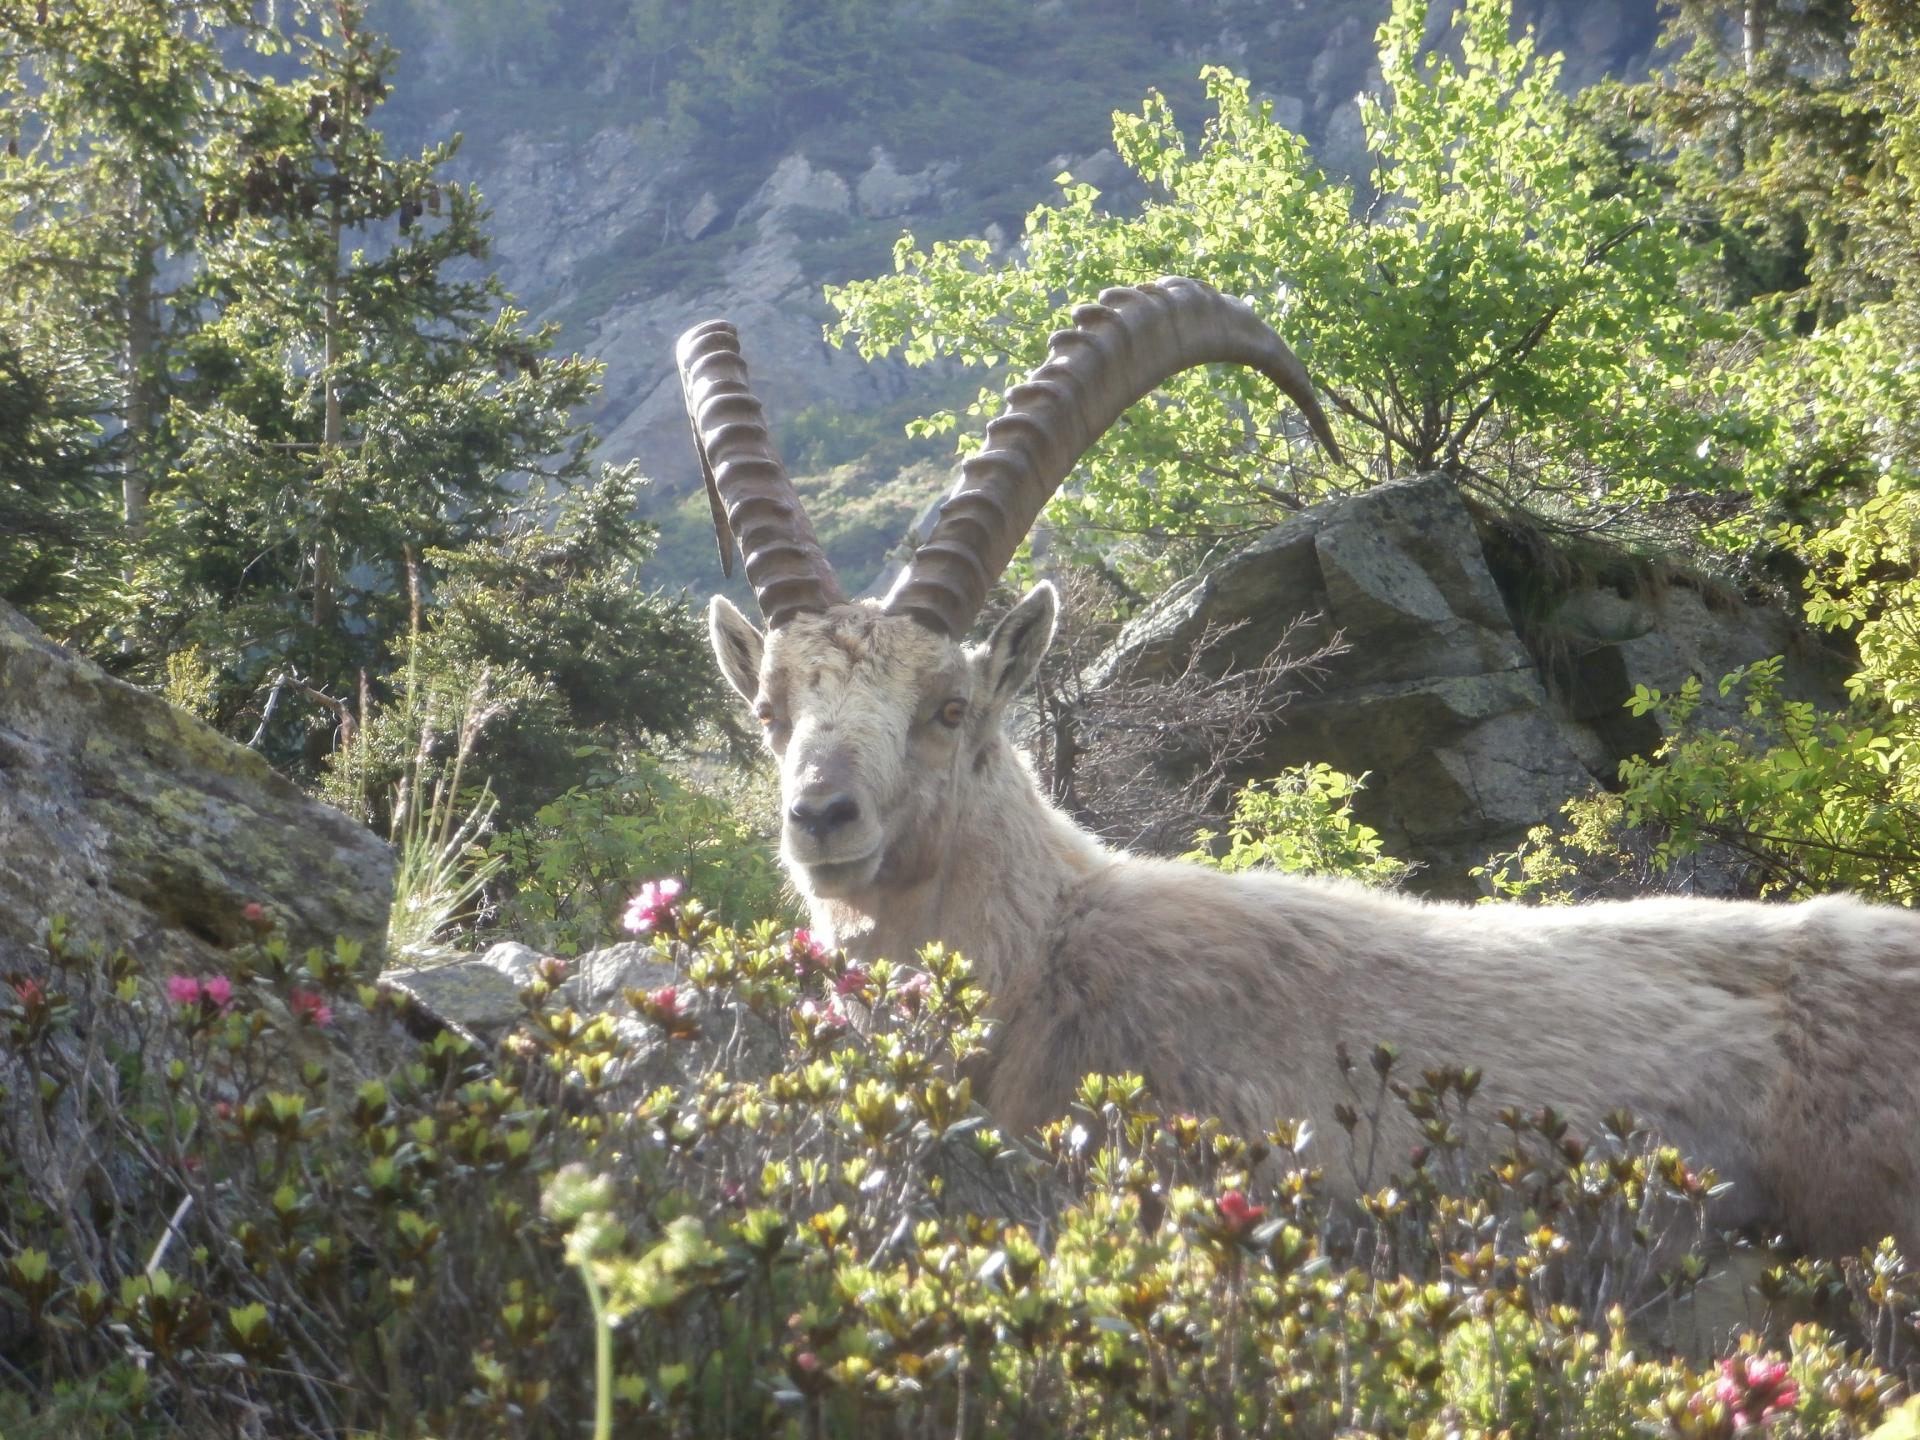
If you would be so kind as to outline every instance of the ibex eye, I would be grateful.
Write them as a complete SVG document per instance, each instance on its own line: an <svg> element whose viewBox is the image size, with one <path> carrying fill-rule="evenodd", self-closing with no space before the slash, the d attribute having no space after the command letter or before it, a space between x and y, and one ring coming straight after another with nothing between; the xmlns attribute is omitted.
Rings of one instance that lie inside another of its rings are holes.
<svg viewBox="0 0 1920 1440"><path fill-rule="evenodd" d="M939 712L938 717L941 723L951 728L958 727L965 717L967 706L964 700L956 698L946 702Z"/></svg>

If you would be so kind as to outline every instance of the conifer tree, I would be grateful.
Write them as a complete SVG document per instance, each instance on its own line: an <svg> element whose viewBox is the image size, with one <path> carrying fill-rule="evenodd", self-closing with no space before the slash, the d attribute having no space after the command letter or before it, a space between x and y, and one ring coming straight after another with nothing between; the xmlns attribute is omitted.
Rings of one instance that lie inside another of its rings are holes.
<svg viewBox="0 0 1920 1440"><path fill-rule="evenodd" d="M215 318L197 334L187 356L192 378L174 402L168 427L179 456L164 537L143 577L145 599L167 644L196 644L229 683L222 709L232 721L279 675L311 694L345 703L358 692L360 673L390 668L393 637L407 630L411 595L431 594L439 572L431 556L485 543L506 517L589 478L588 438L570 412L593 392L597 366L575 357L551 357L552 327L530 327L483 265L489 251L479 194L442 176L452 145L435 145L414 156L392 156L376 123L395 58L351 0L335 0L293 36L299 72L257 83L246 119L209 151L200 295Z"/></svg>
<svg viewBox="0 0 1920 1440"><path fill-rule="evenodd" d="M171 349L198 318L169 288L185 274L199 224L198 176L204 149L244 104L245 78L228 57L275 43L242 0L42 0L0 7L0 270L9 281L0 297L0 341L11 438L4 452L8 593L68 627L67 639L95 638L111 624L94 603L75 607L81 590L100 596L125 541L141 535L152 492L168 467L155 441L167 394ZM37 546L55 539L67 548L60 559Z"/></svg>

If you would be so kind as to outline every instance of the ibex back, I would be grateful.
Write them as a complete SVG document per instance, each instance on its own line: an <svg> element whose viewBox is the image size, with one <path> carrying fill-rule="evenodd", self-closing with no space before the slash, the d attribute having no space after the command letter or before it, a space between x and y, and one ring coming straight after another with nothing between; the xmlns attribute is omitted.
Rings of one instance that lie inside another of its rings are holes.
<svg viewBox="0 0 1920 1440"><path fill-rule="evenodd" d="M1249 308L1186 279L1106 292L1053 340L1050 360L1014 389L922 547L885 602L846 601L775 455L729 326L705 325L682 339L682 372L728 560L736 533L769 630L764 634L722 597L712 602L712 637L722 670L758 716L781 769L784 861L820 932L858 959L906 959L938 940L972 959L1000 1023L982 1079L987 1107L1015 1132L1062 1113L1086 1071L1140 1072L1163 1107L1213 1114L1249 1134L1291 1115L1331 1136L1343 1091L1334 1049L1391 1040L1416 1064L1472 1063L1486 1071L1485 1104L1551 1104L1587 1124L1622 1104L1732 1183L1717 1221L1776 1225L1818 1252L1837 1253L1889 1234L1920 1245L1920 916L1835 896L1788 906L1666 898L1558 909L1440 905L1336 882L1211 870L1110 852L1053 808L1003 731L1005 707L1032 676L1052 636L1058 606L1051 586L1038 586L974 649L962 643L991 583L1076 459L1125 408L1175 371L1216 360L1255 365L1277 382L1329 450L1335 443L1301 365ZM1413 1144L1411 1121L1389 1144Z"/></svg>

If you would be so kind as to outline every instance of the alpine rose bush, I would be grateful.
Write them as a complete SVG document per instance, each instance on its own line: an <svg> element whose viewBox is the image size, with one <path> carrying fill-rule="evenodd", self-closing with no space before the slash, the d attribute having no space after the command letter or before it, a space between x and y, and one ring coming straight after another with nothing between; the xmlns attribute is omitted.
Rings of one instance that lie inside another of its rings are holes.
<svg viewBox="0 0 1920 1440"><path fill-rule="evenodd" d="M780 925L726 929L686 890L655 883L636 897L672 978L592 1016L564 1004L565 964L540 967L522 994L523 1017L490 1052L412 1012L349 948L294 957L271 933L235 951L226 976L151 976L127 953L101 954L50 926L43 959L0 991L0 1365L0 1432L15 1440L252 1435L400 1440L570 1440L594 1436L1085 1435L1493 1435L1857 1437L1881 1422L1907 1363L1920 1285L1891 1245L1851 1266L1781 1265L1762 1287L1768 1302L1820 1320L1745 1338L1726 1364L1670 1358L1649 1337L1680 1320L1711 1265L1699 1248L1706 1197L1716 1183L1620 1112L1587 1133L1551 1110L1477 1114L1478 1071L1407 1072L1389 1045L1341 1065L1352 1101L1331 1137L1289 1122L1243 1137L1205 1116L1161 1113L1138 1078L1088 1076L1071 1111L1030 1139L1000 1134L975 1101L972 1066L992 1031L964 960L934 947L909 964L862 965ZM1396 1105L1420 1117L1428 1142L1366 1174L1375 1126ZM1499 1125L1506 1153L1482 1171L1464 1164L1461 1134ZM77 1169L113 1186L113 1206L75 1209L66 1178ZM1328 1166L1366 1175L1359 1207L1327 1199Z"/></svg>

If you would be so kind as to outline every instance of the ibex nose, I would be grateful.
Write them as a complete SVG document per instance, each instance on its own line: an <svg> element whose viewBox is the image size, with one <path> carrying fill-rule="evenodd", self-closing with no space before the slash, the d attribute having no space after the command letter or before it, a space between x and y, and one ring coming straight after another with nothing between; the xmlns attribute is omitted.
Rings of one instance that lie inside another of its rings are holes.
<svg viewBox="0 0 1920 1440"><path fill-rule="evenodd" d="M850 795L842 793L818 797L804 797L794 802L788 809L788 817L791 822L817 839L824 839L829 833L858 819L860 811L857 801Z"/></svg>

